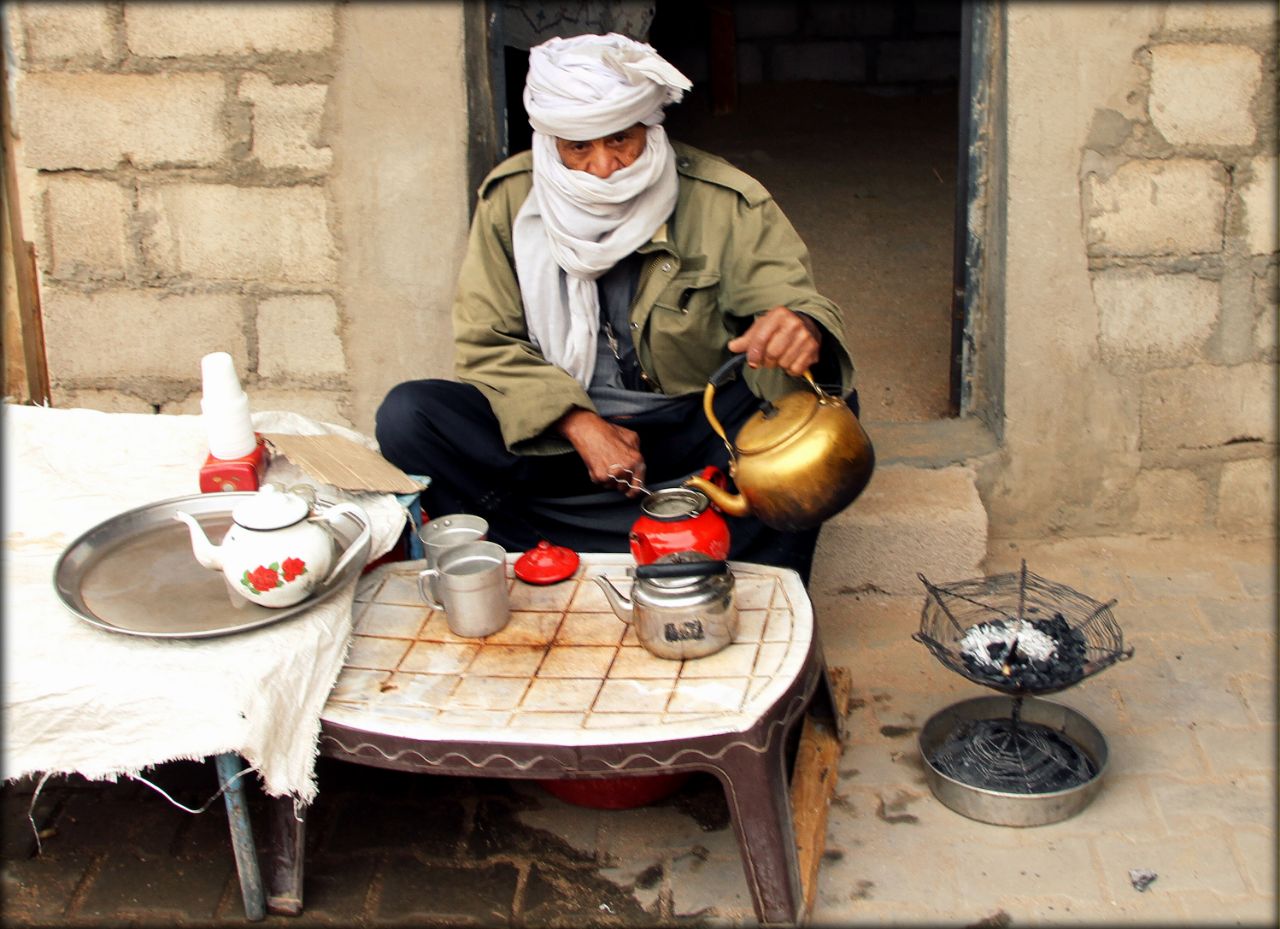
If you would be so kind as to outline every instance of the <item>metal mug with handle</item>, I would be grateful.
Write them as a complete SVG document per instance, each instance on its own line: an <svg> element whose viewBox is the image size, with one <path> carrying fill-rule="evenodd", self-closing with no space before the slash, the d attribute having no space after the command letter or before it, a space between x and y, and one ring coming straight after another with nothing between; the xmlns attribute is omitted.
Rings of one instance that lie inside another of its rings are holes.
<svg viewBox="0 0 1280 929"><path fill-rule="evenodd" d="M498 632L507 625L510 617L509 596L505 549L493 542L476 541L450 547L439 555L436 566L424 569L418 576L419 592L423 600L434 609L444 611L451 633L464 637L482 637ZM430 588L433 584L439 591L438 599Z"/></svg>
<svg viewBox="0 0 1280 929"><path fill-rule="evenodd" d="M418 535L423 544L427 568L436 568L440 557L445 551L458 545L487 540L488 524L484 518L472 514L458 513L439 516L430 520L419 529ZM434 577L429 581L432 600L439 601L442 596Z"/></svg>

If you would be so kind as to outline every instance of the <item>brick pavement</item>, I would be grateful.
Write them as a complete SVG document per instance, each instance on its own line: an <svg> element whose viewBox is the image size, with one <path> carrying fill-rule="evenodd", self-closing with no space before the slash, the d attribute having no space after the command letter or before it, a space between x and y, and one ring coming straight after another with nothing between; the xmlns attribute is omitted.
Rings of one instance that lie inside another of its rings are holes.
<svg viewBox="0 0 1280 929"><path fill-rule="evenodd" d="M924 598L855 594L821 606L819 619L830 663L852 669L854 698L818 886L814 925L1274 925L1276 920L1276 640L1274 544L1270 542L1119 538L991 544L986 572L1014 571L1023 556L1033 572L1118 604L1114 611L1136 656L1052 698L1084 713L1106 736L1112 760L1096 800L1068 821L1024 830L969 821L936 801L926 783L915 737L927 717L960 699L990 693L950 672L912 639ZM670 799L636 811L595 811L562 803L530 783L418 776L320 761L320 796L309 816L304 914L297 918L268 916L266 926L609 926L753 924L750 902L727 812L715 781L698 776ZM24 780L3 789L3 923L15 926L188 926L244 924L222 800L198 816L182 812L145 785L51 778L35 804L43 850L36 856L26 814L35 784ZM187 762L159 766L151 778L184 805L199 806L217 789L212 765ZM1144 892L1132 886L1130 869L1153 870L1158 876ZM251 793L251 813L262 823L263 800Z"/></svg>

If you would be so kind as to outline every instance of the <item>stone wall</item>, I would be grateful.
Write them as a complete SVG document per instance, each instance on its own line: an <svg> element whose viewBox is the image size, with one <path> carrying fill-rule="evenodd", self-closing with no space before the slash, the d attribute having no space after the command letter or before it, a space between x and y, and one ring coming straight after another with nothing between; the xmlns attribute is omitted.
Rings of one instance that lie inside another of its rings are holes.
<svg viewBox="0 0 1280 929"><path fill-rule="evenodd" d="M1215 530L1244 534L1274 531L1276 431L1276 8L1266 3L1011 5L1008 16L1008 216L1006 273L1005 454L984 493L995 532L1013 535L1108 530L1151 532Z"/></svg>
<svg viewBox="0 0 1280 929"><path fill-rule="evenodd" d="M467 225L468 150L486 116L469 112L462 3L26 3L5 5L26 236L36 244L54 403L107 409L196 412L202 354L231 351L255 409L287 409L368 431L386 389L405 377L448 376L452 357L449 309ZM996 308L1002 448L978 469L992 535L1213 529L1243 534L1274 531L1276 447L1276 10L1273 3L1015 3L1001 6L1004 68L999 146L1000 265L985 285ZM804 10L837 16L836 5L811 3Z"/></svg>
<svg viewBox="0 0 1280 929"><path fill-rule="evenodd" d="M436 331L445 317L466 221L465 120L460 10L450 3L412 6L319 3L23 3L6 5L7 36L17 67L14 118L23 173L25 235L36 244L53 404L125 411L197 412L201 355L218 349L231 352L255 409L288 409L332 422L370 427L373 406L396 378L448 371L449 350ZM371 58L387 69L382 78L361 83ZM424 230L428 216L438 220L440 236ZM445 150L435 162L427 135ZM365 144L372 135L383 143L373 152Z"/></svg>

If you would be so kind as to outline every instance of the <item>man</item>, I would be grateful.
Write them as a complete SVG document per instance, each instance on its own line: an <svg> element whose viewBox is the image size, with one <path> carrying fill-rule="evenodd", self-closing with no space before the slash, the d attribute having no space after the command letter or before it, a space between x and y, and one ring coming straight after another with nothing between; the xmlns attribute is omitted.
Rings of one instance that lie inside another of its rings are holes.
<svg viewBox="0 0 1280 929"><path fill-rule="evenodd" d="M777 205L758 182L716 157L669 141L661 124L665 106L679 101L692 84L649 46L614 34L552 39L532 49L524 99L533 133L533 150L506 159L482 183L454 307L457 381L425 380L402 383L391 391L377 414L376 435L384 456L404 470L433 478L422 502L429 516L471 511L489 519L491 539L516 552L544 539L581 551L624 551L644 491L678 484L711 463L727 470L728 450L706 422L701 399L708 377L736 353L746 354L746 375L717 390L715 412L731 437L765 399L802 385L795 378L810 369L817 380L849 392L853 370L838 309L814 289L806 248ZM749 517L730 519L731 558L796 568L807 581L817 531L780 533Z"/></svg>

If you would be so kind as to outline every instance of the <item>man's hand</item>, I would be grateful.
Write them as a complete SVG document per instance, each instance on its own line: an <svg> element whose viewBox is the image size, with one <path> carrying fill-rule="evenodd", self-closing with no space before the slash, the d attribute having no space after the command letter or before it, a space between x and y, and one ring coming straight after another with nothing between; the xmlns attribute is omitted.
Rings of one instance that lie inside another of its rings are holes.
<svg viewBox="0 0 1280 929"><path fill-rule="evenodd" d="M791 375L798 377L818 362L822 331L814 321L783 306L777 306L756 317L749 329L726 346L730 352L747 354L747 363L751 368L772 367L781 368Z"/></svg>
<svg viewBox="0 0 1280 929"><path fill-rule="evenodd" d="M634 431L608 422L592 411L576 408L559 419L553 427L572 444L586 466L591 479L596 483L624 492L627 497L633 498L639 495L645 479L645 462L639 451L639 437Z"/></svg>

